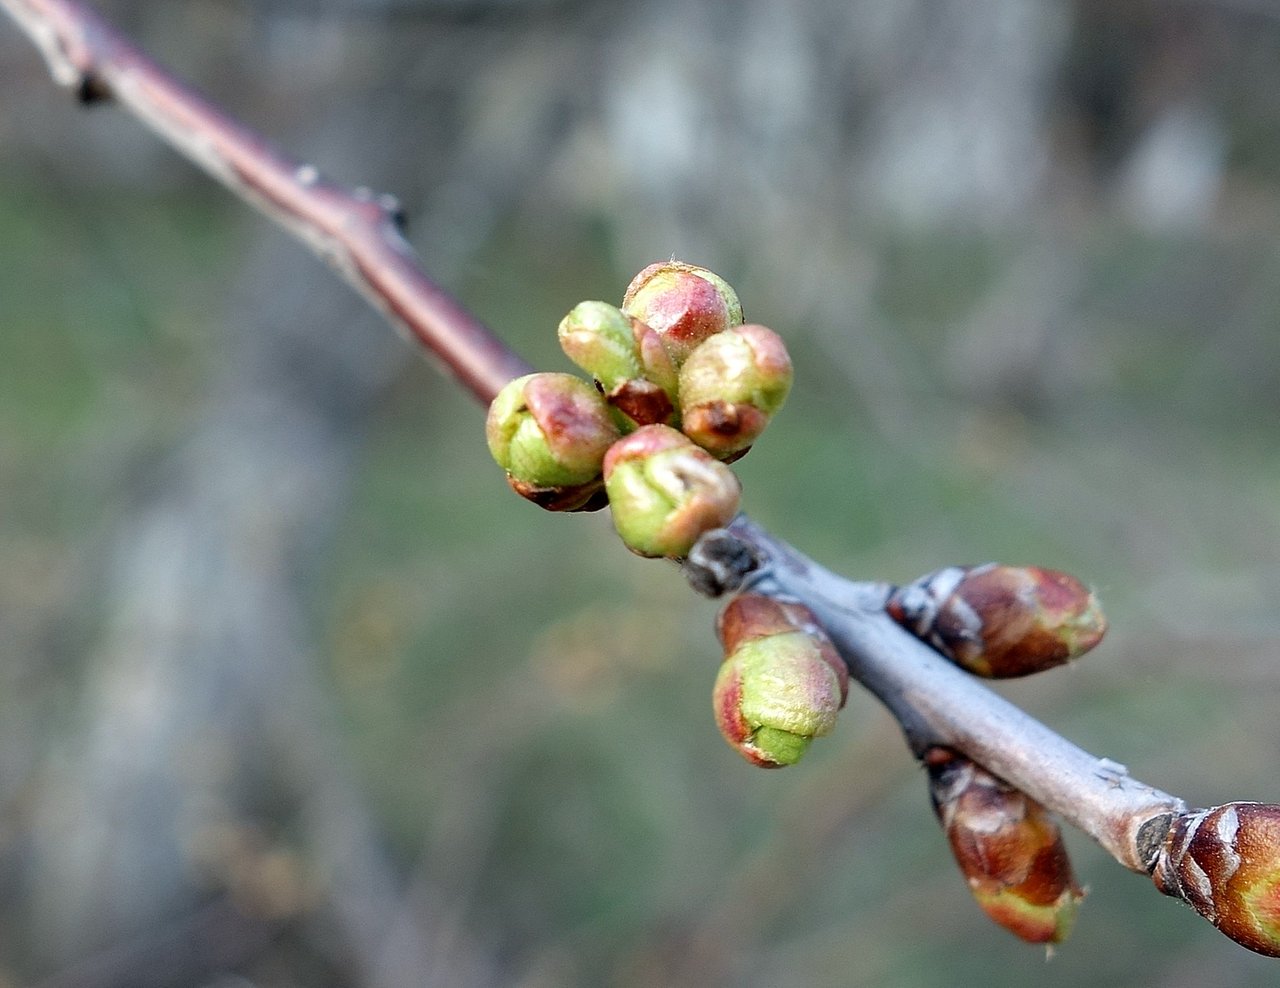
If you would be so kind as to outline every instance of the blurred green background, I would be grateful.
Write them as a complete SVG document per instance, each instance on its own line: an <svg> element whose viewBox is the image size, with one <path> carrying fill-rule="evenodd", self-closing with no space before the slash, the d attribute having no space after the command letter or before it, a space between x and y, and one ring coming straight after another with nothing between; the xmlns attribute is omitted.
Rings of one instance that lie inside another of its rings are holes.
<svg viewBox="0 0 1280 988"><path fill-rule="evenodd" d="M378 321L332 274L112 108L81 109L56 88L16 27L0 20L0 924L0 986L529 986L1174 986L1276 984L1280 967L1245 951L1069 831L1086 899L1074 936L1050 960L993 926L972 904L929 810L924 782L887 715L861 694L797 769L753 770L719 740L710 713L715 606L688 593L675 567L628 556L602 516L548 516L512 497L482 445L482 410ZM397 193L426 266L537 365L564 370L553 327L580 298L617 299L635 270L672 254L710 266L736 284L749 316L787 337L799 379L786 411L739 468L750 513L820 561L853 576L904 581L941 565L995 559L1065 568L1099 588L1113 631L1080 665L1000 689L1078 743L1199 806L1237 798L1279 802L1280 704L1280 19L1267 4L1008 0L594 4L561 0L346 0L309 4L173 0L98 5L161 58L252 125L339 180Z"/></svg>

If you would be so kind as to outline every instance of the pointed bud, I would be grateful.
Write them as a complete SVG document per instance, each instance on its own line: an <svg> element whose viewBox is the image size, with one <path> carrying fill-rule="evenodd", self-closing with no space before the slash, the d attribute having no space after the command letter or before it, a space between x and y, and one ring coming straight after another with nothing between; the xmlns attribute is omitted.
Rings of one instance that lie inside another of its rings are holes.
<svg viewBox="0 0 1280 988"><path fill-rule="evenodd" d="M486 440L495 461L507 471L509 483L518 493L551 510L576 510L588 504L596 493L606 450L620 436L602 399L591 385L569 374L534 373L509 382L491 403L486 422Z"/></svg>
<svg viewBox="0 0 1280 988"><path fill-rule="evenodd" d="M681 368L679 389L683 432L719 459L743 452L756 440L788 395L793 377L792 365L784 343L778 335L765 327L752 324L726 330L706 340L691 353Z"/></svg>
<svg viewBox="0 0 1280 988"><path fill-rule="evenodd" d="M624 295L622 310L653 328L664 340L678 366L699 343L712 335L743 322L742 308L735 291L723 279L706 269L673 260L649 265L632 280Z"/></svg>
<svg viewBox="0 0 1280 988"><path fill-rule="evenodd" d="M974 674L989 678L1007 678L1027 675L1060 665L1089 651L1101 641L1108 625L1094 594L1076 579L1065 573L1038 568L987 564L975 567L948 567L892 591L885 607L886 613L949 659Z"/></svg>
<svg viewBox="0 0 1280 988"><path fill-rule="evenodd" d="M574 307L559 324L558 335L563 352L578 366L595 378L608 403L622 415L624 426L629 429L648 424L672 424L675 418L676 367L657 333L639 320L602 301L585 301Z"/></svg>
<svg viewBox="0 0 1280 988"><path fill-rule="evenodd" d="M1243 802L1237 802L1176 816L1157 859L1152 878L1160 892L1184 900L1229 938L1253 951L1270 956L1280 956L1280 806Z"/></svg>
<svg viewBox="0 0 1280 988"><path fill-rule="evenodd" d="M809 610L800 604L784 604L760 595L745 594L732 601L721 614L716 626L725 648L725 657L713 688L713 703L717 724L727 742L752 763L764 767L780 767L798 762L813 738L830 732L847 697L847 668Z"/></svg>
<svg viewBox="0 0 1280 988"><path fill-rule="evenodd" d="M679 558L685 555L703 532L726 525L737 512L741 487L732 470L706 453L678 431L660 424L641 428L615 443L604 458L604 481L616 529L629 549L642 556Z"/></svg>
<svg viewBox="0 0 1280 988"><path fill-rule="evenodd" d="M944 748L932 748L924 755L933 805L945 831L956 860L978 905L997 923L1029 943L1059 943L1068 936L1083 894L1075 880L1058 826L1042 806L966 758Z"/></svg>

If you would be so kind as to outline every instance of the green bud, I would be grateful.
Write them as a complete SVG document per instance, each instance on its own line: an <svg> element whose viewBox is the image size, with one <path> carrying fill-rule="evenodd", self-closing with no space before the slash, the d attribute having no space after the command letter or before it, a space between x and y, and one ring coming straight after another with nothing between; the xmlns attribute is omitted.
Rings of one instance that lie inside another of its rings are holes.
<svg viewBox="0 0 1280 988"><path fill-rule="evenodd" d="M764 594L747 592L734 597L717 615L716 628L717 634L726 655L732 653L747 641L800 630L807 634L817 647L819 655L836 675L840 690L840 706L844 705L848 690L848 666L836 650L814 613L805 605L797 601L783 601Z"/></svg>
<svg viewBox="0 0 1280 988"><path fill-rule="evenodd" d="M613 444L603 461L604 479L615 527L625 543L634 553L651 557L684 557L702 532L727 525L737 511L741 487L734 473L671 427L650 424Z"/></svg>
<svg viewBox="0 0 1280 988"><path fill-rule="evenodd" d="M775 620L776 615L768 615L760 622L760 609L752 607L753 614L722 617L719 628L726 643L741 633L732 647L728 648L713 689L713 706L717 723L725 740L749 761L765 768L794 764L804 754L813 738L830 733L846 697L847 676L842 680L823 648L828 643L819 629L816 635ZM765 633L751 637L756 629ZM773 627L787 629L766 632Z"/></svg>
<svg viewBox="0 0 1280 988"><path fill-rule="evenodd" d="M658 334L639 320L602 301L580 302L559 324L558 335L563 352L578 366L595 378L609 405L620 413L624 427L629 429L648 424L670 424L674 421L677 371Z"/></svg>
<svg viewBox="0 0 1280 988"><path fill-rule="evenodd" d="M664 340L678 366L701 341L715 334L743 322L742 308L735 291L723 279L706 269L683 262L672 260L649 265L632 280L624 295L622 310L653 328Z"/></svg>
<svg viewBox="0 0 1280 988"><path fill-rule="evenodd" d="M718 458L741 454L755 441L784 402L792 384L792 365L784 343L776 333L760 325L745 325L718 333L703 342L689 356L681 368L679 389L683 432Z"/></svg>
<svg viewBox="0 0 1280 988"><path fill-rule="evenodd" d="M491 404L486 422L486 440L496 462L505 469L517 492L559 490L590 487L598 481L606 451L619 435L603 400L591 385L569 374L543 372L527 375L507 383Z"/></svg>

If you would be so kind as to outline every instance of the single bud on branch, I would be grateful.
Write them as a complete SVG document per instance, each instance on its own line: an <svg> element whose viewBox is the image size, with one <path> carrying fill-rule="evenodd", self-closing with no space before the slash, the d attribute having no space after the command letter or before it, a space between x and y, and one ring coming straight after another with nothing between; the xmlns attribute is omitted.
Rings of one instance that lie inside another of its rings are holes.
<svg viewBox="0 0 1280 988"><path fill-rule="evenodd" d="M752 324L729 329L710 337L693 350L681 368L679 382L682 430L697 443L719 458L741 454L757 439L789 394L793 377L792 364L784 343L778 335L766 327Z"/></svg>
<svg viewBox="0 0 1280 988"><path fill-rule="evenodd" d="M661 425L644 426L612 445L603 461L604 481L616 529L628 548L642 556L679 558L685 556L703 532L726 525L738 511L741 487L732 470L712 457L677 430Z"/></svg>
<svg viewBox="0 0 1280 988"><path fill-rule="evenodd" d="M712 691L716 722L727 742L752 763L764 767L779 767L797 762L814 738L830 732L847 697L849 671L809 609L799 603L784 603L759 594L744 594L731 601L718 617L717 630L726 654Z"/></svg>
<svg viewBox="0 0 1280 988"><path fill-rule="evenodd" d="M1246 802L1235 802L1176 816L1151 877L1162 893L1182 899L1231 939L1253 951L1270 956L1280 956L1280 806Z"/></svg>
<svg viewBox="0 0 1280 988"><path fill-rule="evenodd" d="M657 332L639 320L603 301L584 301L572 309L559 324L558 337L562 350L575 364L595 378L607 402L622 415L624 428L630 429L649 424L676 424L675 404L678 382L676 366Z"/></svg>
<svg viewBox="0 0 1280 988"><path fill-rule="evenodd" d="M963 756L937 746L926 752L923 760L928 772L932 802L961 870L977 903L994 921L1022 939L1034 943L1060 943L1069 935L1083 893L1075 880L1058 825L1042 806Z"/></svg>
<svg viewBox="0 0 1280 988"><path fill-rule="evenodd" d="M976 675L989 678L1009 678L1027 675L1066 663L1098 645L1108 625L1094 594L1074 577L1061 572L1034 567L1016 567L991 563L974 567L948 567L892 591L884 608L891 617L955 663Z"/></svg>
<svg viewBox="0 0 1280 988"><path fill-rule="evenodd" d="M569 374L543 372L526 375L509 382L492 401L486 421L486 439L493 458L507 473L509 483L516 492L550 510L569 510L601 506L598 497L604 455L620 434L602 398L591 385Z"/></svg>
<svg viewBox="0 0 1280 988"><path fill-rule="evenodd" d="M704 339L743 322L742 308L735 290L714 272L683 262L673 260L649 265L636 276L625 291L622 308L624 312L639 319L659 333L678 366Z"/></svg>

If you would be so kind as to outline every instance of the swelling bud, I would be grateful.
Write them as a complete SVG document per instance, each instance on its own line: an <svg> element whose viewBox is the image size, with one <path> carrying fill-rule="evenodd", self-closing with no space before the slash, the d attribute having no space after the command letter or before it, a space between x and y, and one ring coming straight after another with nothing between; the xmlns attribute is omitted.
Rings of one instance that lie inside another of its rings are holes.
<svg viewBox="0 0 1280 988"><path fill-rule="evenodd" d="M527 375L509 382L491 402L486 421L486 439L493 458L506 471L510 485L523 496L552 510L571 510L595 506L605 452L620 435L603 400L590 384L568 374L543 372Z"/></svg>
<svg viewBox="0 0 1280 988"><path fill-rule="evenodd" d="M625 291L622 309L656 331L661 337L678 366L695 347L710 336L743 322L742 308L736 292L721 278L709 270L683 262L673 260L649 265L636 276Z"/></svg>
<svg viewBox="0 0 1280 988"><path fill-rule="evenodd" d="M604 482L616 530L630 550L644 557L684 557L703 532L726 525L738 511L740 484L732 470L709 455L676 430L661 424L643 427L612 445L603 461Z"/></svg>
<svg viewBox="0 0 1280 988"><path fill-rule="evenodd" d="M991 563L974 567L948 567L892 591L884 607L889 615L949 659L975 675L990 678L1019 677L1061 665L1097 646L1108 626L1095 595L1077 579L1065 573L1034 567L1015 567Z"/></svg>
<svg viewBox="0 0 1280 988"><path fill-rule="evenodd" d="M1235 802L1176 816L1156 862L1152 877L1160 892L1183 900L1232 940L1253 951L1270 956L1280 956L1280 806L1248 802Z"/></svg>
<svg viewBox="0 0 1280 988"><path fill-rule="evenodd" d="M751 763L764 767L780 767L798 762L814 738L830 733L847 696L848 670L810 611L801 604L784 604L762 595L745 594L730 602L718 619L717 629L726 653L713 689L713 706L717 724L726 741Z"/></svg>
<svg viewBox="0 0 1280 988"><path fill-rule="evenodd" d="M792 385L793 369L786 347L778 335L766 327L752 324L741 326L718 333L701 343L689 356L680 370L679 389L683 432L718 458L740 455L755 441L784 402Z"/></svg>
<svg viewBox="0 0 1280 988"><path fill-rule="evenodd" d="M978 905L997 923L1027 942L1052 944L1061 942L1068 936L1084 893L1076 883L1058 826L1040 804L1000 780L970 760L945 748L932 748L923 759L928 772L931 799L958 864Z"/></svg>
<svg viewBox="0 0 1280 988"><path fill-rule="evenodd" d="M562 349L569 359L595 379L608 404L619 412L625 428L630 429L649 424L671 424L675 418L676 368L659 335L641 321L602 301L585 301L574 307L559 324L558 337Z"/></svg>

